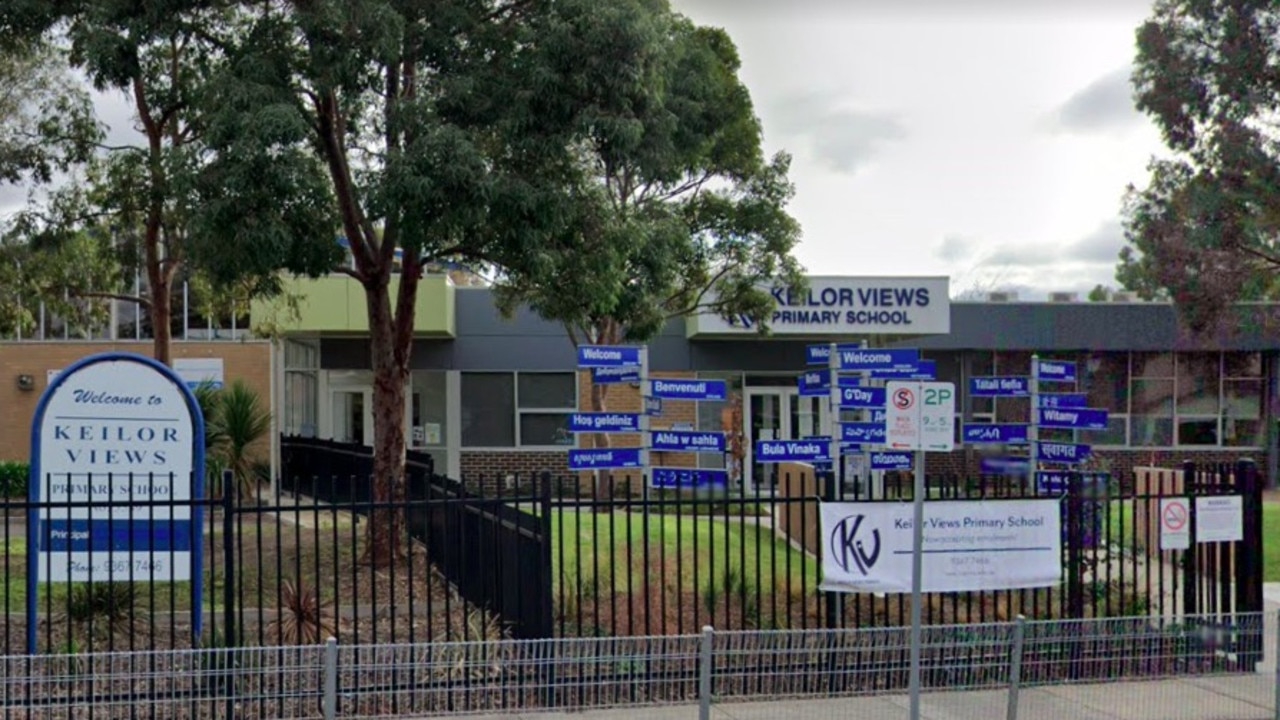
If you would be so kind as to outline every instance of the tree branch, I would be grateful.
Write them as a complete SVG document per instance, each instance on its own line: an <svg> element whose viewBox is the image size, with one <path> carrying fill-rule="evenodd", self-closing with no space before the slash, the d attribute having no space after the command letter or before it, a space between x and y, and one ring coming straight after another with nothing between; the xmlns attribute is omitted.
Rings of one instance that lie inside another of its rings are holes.
<svg viewBox="0 0 1280 720"><path fill-rule="evenodd" d="M1280 257L1247 246L1241 245L1240 249L1246 253L1262 260L1274 266L1280 267Z"/></svg>
<svg viewBox="0 0 1280 720"><path fill-rule="evenodd" d="M138 296L116 293L88 291L82 291L70 289L66 289L67 293L72 296L85 299L104 299L115 300L134 303L143 307L150 308L151 304L150 299Z"/></svg>
<svg viewBox="0 0 1280 720"><path fill-rule="evenodd" d="M669 320L688 315L701 309L708 309L723 306L724 302L720 301L703 306L702 300L714 285L736 267L736 264L728 264L706 282L698 292L691 306L670 313L665 319ZM681 293L676 293L666 299L663 304L664 307L678 299Z"/></svg>

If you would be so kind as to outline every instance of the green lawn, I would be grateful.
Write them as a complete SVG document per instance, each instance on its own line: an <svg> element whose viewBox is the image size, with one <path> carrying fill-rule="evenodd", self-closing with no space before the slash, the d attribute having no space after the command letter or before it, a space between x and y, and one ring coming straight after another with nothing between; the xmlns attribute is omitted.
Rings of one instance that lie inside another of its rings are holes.
<svg viewBox="0 0 1280 720"><path fill-rule="evenodd" d="M705 588L710 581L720 586L727 575L753 589L767 590L779 584L814 587L818 580L818 564L776 536L771 528L754 525L749 514L746 522L671 514L649 516L647 557L643 516L638 512L597 513L585 510L554 510L552 556L554 576L562 592L586 582L597 591L613 588L616 593L642 592L647 574L650 584L690 590Z"/></svg>
<svg viewBox="0 0 1280 720"><path fill-rule="evenodd" d="M1264 582L1280 582L1280 502L1264 502L1263 507L1263 548ZM1134 500L1113 501L1109 515L1110 537L1116 540L1122 540L1125 547L1144 547L1145 538L1138 538L1136 544L1134 540ZM1158 500L1137 500L1136 503L1148 503L1154 521L1155 514L1158 510Z"/></svg>

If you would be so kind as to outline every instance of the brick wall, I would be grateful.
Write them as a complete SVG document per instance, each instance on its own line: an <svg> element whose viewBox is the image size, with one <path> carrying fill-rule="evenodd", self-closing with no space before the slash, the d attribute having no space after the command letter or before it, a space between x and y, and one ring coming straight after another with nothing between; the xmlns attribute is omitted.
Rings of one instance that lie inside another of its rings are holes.
<svg viewBox="0 0 1280 720"><path fill-rule="evenodd" d="M43 342L29 341L0 343L0 432L0 459L26 461L29 457L31 422L39 399L47 384L47 371L61 369L86 356L110 351L131 352L150 357L153 343L147 340L118 342ZM175 341L172 346L173 358L223 358L225 380L241 379L257 392L266 407L271 407L270 343L265 341L233 342L197 342ZM35 389L27 391L18 389L17 380L18 375L31 375L35 381ZM261 459L267 459L269 449L264 442L257 450Z"/></svg>

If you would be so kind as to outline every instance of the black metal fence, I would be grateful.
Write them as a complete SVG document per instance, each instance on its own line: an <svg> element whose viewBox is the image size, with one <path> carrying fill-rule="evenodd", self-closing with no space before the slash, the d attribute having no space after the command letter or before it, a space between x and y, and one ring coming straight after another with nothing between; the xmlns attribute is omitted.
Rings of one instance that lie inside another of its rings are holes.
<svg viewBox="0 0 1280 720"><path fill-rule="evenodd" d="M502 637L682 635L709 625L722 630L902 626L910 620L905 596L819 592L821 540L818 534L818 500L854 499L821 478L783 476L777 493L759 497L740 487L715 490L649 490L606 476L599 490L584 477L554 477L472 478L459 482L437 477L415 459L408 500L391 505L370 499L361 454L350 447L290 449L278 499L216 498L154 504L199 509L202 519L187 541L204 549L199 592L189 580L152 581L146 567L130 566L131 575L83 582L39 581L36 624L38 651L124 650L233 644L304 646L334 635L344 644L421 642ZM1176 617L1195 611L1223 616L1261 611L1261 482L1253 463L1197 468L1099 484L1075 474L1062 492L1039 492L1007 478L930 477L930 498L969 500L1039 497L1062 498L1064 582L1058 587L1023 590L927 594L923 611L925 623L937 625L1002 621L1014 618ZM1242 495L1246 536L1240 541L1164 551L1157 545L1161 497ZM6 653L26 651L29 519L52 508L11 498L3 501L5 554L0 572ZM410 539L397 557L376 557L367 541L369 520L379 508L405 512ZM106 557L112 562L132 547L138 505L120 497L115 505L95 507L127 530ZM871 502L901 502L912 494L908 480L891 475ZM1241 646L1247 663L1261 656L1260 638L1248 633ZM192 609L199 603L204 627L196 629ZM308 457L304 473L289 457Z"/></svg>

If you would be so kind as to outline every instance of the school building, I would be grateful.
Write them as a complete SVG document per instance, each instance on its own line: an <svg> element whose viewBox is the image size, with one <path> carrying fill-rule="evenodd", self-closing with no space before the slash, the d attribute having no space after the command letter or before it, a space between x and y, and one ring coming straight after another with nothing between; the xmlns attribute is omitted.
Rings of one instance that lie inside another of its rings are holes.
<svg viewBox="0 0 1280 720"><path fill-rule="evenodd" d="M807 345L867 339L871 347L914 347L937 364L937 379L957 384L957 428L966 423L1025 423L1029 415L1028 399L973 397L968 391L970 377L1029 375L1031 354L1078 362L1079 384L1052 390L1087 393L1089 406L1109 410L1109 427L1099 431L1042 430L1042 438L1091 444L1097 461L1118 473L1136 465L1253 458L1275 479L1280 328L1268 319L1275 306L1249 305L1242 311L1257 318L1232 335L1213 339L1191 337L1180 329L1173 306L1117 294L1105 302L1089 302L1062 293L1034 303L996 292L976 301L950 301L946 278L815 277L803 297L780 293L771 334L763 336L744 324L703 315L671 321L648 346L652 377L725 379L730 391L726 402L667 402L651 427L729 432L730 455L653 455L654 465L725 467L750 489L768 490L774 482L773 467L756 463L751 450L758 439L798 439L819 434L828 413L826 398L799 395L796 375L806 370ZM591 374L576 369L576 351L563 327L523 310L510 320L500 317L488 288L465 286L444 273L423 278L405 419L411 446L433 455L438 470L454 477L567 470L567 452L576 442L567 429L569 413L591 409ZM372 385L363 292L350 277L290 281L305 298L277 341L254 339L248 329L259 317L224 320L184 317L173 355L231 378L243 377L272 402L276 427L273 462L282 434L372 444ZM43 322L37 336L0 344L0 369L10 377L0 388L0 459L27 459L30 417L49 374L79 356L113 348L150 353L143 321L121 309L112 313L112 326L91 334ZM929 457L929 471L977 474L987 459L1019 454L1017 448L970 446ZM639 412L639 386L624 384L608 388L606 410ZM613 436L615 446L636 445L637 436ZM252 308L254 317L273 312L265 303Z"/></svg>

